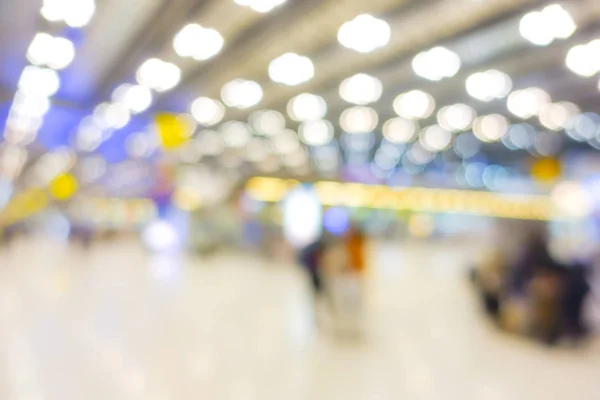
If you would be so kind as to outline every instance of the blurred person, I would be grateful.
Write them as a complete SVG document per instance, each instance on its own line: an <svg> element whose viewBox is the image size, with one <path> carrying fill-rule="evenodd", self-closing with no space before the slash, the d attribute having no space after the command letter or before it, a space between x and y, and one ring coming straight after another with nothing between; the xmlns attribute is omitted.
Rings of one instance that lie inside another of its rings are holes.
<svg viewBox="0 0 600 400"><path fill-rule="evenodd" d="M548 242L546 229L545 225L531 224L531 229L525 232L525 236L522 244L522 248L512 271L510 286L512 290L517 293L522 294L527 290L527 286L537 272L557 271L562 267L552 256L548 248ZM518 232L514 232L513 235L518 234Z"/></svg>
<svg viewBox="0 0 600 400"><path fill-rule="evenodd" d="M19 228L17 224L14 224L7 226L2 233L2 243L4 247L9 248L17 236L19 232Z"/></svg>
<svg viewBox="0 0 600 400"><path fill-rule="evenodd" d="M332 261L328 261L329 265L323 268L328 271L328 289L330 297L334 331L337 335L357 339L361 338L364 330L364 278L366 269L365 250L365 237L362 231L356 226L352 226L343 238L335 246L331 246L330 251Z"/></svg>
<svg viewBox="0 0 600 400"><path fill-rule="evenodd" d="M564 293L561 305L564 333L567 338L571 339L576 343L580 341L586 337L589 329L584 320L584 304L591 291L591 287L587 274L587 267L580 264L576 264L567 272L564 281Z"/></svg>
<svg viewBox="0 0 600 400"><path fill-rule="evenodd" d="M563 272L557 268L543 265L535 266L535 268L528 284L528 298L530 310L530 330L532 335L542 341L548 344L556 344L562 335L562 318L561 305L564 294L563 280L564 278Z"/></svg>
<svg viewBox="0 0 600 400"><path fill-rule="evenodd" d="M495 242L496 246L481 265L473 273L473 277L481 296L485 311L505 329L510 332L530 335L548 344L554 344L564 337L577 341L585 336L586 328L583 319L583 307L590 288L586 275L586 268L581 265L566 265L556 260L549 250L546 226L542 223L529 221L501 221L499 230L500 236Z"/></svg>
<svg viewBox="0 0 600 400"><path fill-rule="evenodd" d="M309 279L312 290L313 300L313 304L315 307L315 312L318 303L324 292L323 271L321 270L322 258L326 249L326 240L324 236L321 236L320 238L300 250L298 255L299 263L301 264Z"/></svg>
<svg viewBox="0 0 600 400"><path fill-rule="evenodd" d="M506 269L505 260L500 249L494 249L485 258L480 268L473 271L473 278L478 288L486 313L496 321L498 321L500 314L500 304L504 289L504 284L506 277Z"/></svg>
<svg viewBox="0 0 600 400"><path fill-rule="evenodd" d="M350 271L361 276L365 273L366 266L365 255L365 236L361 229L356 226L352 226L346 235L345 239L348 255L348 259Z"/></svg>
<svg viewBox="0 0 600 400"><path fill-rule="evenodd" d="M94 234L93 229L89 226L85 224L78 224L73 226L70 232L70 237L72 241L76 242L81 245L84 250L89 250L92 245Z"/></svg>

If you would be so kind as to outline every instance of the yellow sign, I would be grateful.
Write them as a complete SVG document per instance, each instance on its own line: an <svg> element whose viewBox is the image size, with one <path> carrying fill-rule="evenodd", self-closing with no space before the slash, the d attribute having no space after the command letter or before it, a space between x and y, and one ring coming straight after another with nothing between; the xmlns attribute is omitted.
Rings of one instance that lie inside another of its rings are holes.
<svg viewBox="0 0 600 400"><path fill-rule="evenodd" d="M74 195L78 188L78 183L75 177L68 173L60 175L51 182L49 190L53 197L59 200L66 200L70 198Z"/></svg>
<svg viewBox="0 0 600 400"><path fill-rule="evenodd" d="M189 118L185 116L163 113L156 116L156 123L160 140L164 149L169 150L178 148L191 137L195 128L194 124Z"/></svg>
<svg viewBox="0 0 600 400"><path fill-rule="evenodd" d="M543 183L551 183L555 181L560 177L561 173L561 165L559 161L555 159L549 158L544 158L535 161L532 166L531 173L532 177L538 182Z"/></svg>

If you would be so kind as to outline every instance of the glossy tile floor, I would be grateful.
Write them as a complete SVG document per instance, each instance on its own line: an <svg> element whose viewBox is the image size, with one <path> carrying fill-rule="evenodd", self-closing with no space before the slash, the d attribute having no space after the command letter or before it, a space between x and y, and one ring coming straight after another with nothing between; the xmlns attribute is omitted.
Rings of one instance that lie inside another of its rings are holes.
<svg viewBox="0 0 600 400"><path fill-rule="evenodd" d="M222 254L206 260L183 257L149 257L133 239L100 244L88 253L39 239L29 239L0 254L0 400L109 400L132 399L157 400L298 400L471 399L475 400L562 399L598 399L600 395L600 348L596 342L587 350L551 349L497 333L480 315L464 275L464 268L475 255L472 246L445 244L374 245L371 252L367 330L363 343L336 340L329 332L315 332L306 282L297 269L247 254Z"/></svg>

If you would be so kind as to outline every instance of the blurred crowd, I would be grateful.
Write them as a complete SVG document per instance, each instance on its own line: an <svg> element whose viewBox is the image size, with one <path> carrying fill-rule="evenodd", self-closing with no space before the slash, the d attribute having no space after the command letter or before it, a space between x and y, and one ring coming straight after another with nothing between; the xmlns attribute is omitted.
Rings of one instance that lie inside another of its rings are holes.
<svg viewBox="0 0 600 400"><path fill-rule="evenodd" d="M588 336L589 331L584 314L584 307L590 293L590 277L593 267L592 262L570 261L560 260L551 252L545 225L537 223L520 221L504 221L499 231L500 237L483 262L473 271L472 278L478 290L486 313L502 328L510 332L527 335L549 344L555 344L562 340L579 343Z"/></svg>

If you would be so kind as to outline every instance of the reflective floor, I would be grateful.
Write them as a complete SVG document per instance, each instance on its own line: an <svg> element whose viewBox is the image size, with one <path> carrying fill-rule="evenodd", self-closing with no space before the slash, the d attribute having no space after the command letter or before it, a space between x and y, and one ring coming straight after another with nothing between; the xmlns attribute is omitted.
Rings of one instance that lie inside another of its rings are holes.
<svg viewBox="0 0 600 400"><path fill-rule="evenodd" d="M362 342L337 341L328 331L315 331L307 287L302 274L295 268L247 254L221 254L209 259L148 257L134 240L100 244L88 252L42 240L21 241L0 256L0 400L117 400L124 399L169 400L208 399L213 400L460 399L597 399L600 391L600 346L596 342L588 349L551 349L498 333L480 315L463 270L477 255L472 246L445 244L372 245L369 283L367 332Z"/></svg>

